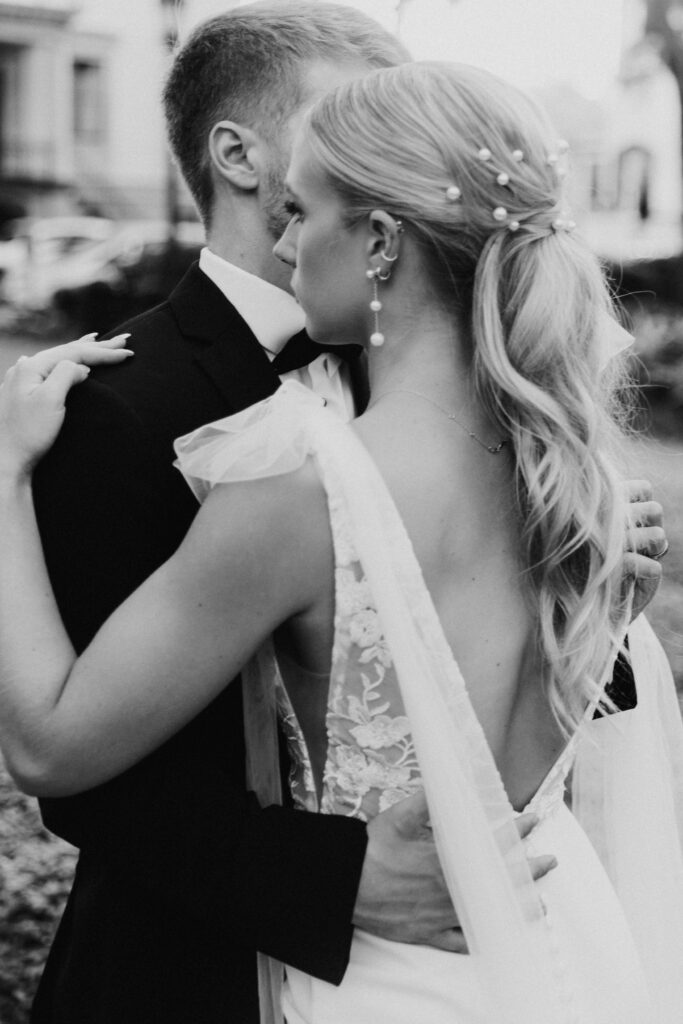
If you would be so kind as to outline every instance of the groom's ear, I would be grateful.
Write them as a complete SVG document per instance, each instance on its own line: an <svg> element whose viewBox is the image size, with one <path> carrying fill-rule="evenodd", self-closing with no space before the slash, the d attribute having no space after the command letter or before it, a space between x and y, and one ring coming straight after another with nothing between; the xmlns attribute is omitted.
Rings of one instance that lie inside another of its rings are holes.
<svg viewBox="0 0 683 1024"><path fill-rule="evenodd" d="M232 121L219 121L212 127L209 137L209 153L214 172L234 187L243 191L252 191L258 187L260 178L259 172L260 164L260 139L253 130Z"/></svg>
<svg viewBox="0 0 683 1024"><path fill-rule="evenodd" d="M400 247L400 236L402 232L402 227L400 221L384 210L374 210L369 214L368 223L367 257L371 266L379 265L381 269L386 270L387 262L393 263L398 256Z"/></svg>

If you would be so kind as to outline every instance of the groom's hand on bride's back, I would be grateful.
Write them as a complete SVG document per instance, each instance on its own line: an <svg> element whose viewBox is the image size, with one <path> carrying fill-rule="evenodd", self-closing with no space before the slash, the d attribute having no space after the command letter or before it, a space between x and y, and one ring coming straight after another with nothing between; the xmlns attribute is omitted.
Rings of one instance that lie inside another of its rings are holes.
<svg viewBox="0 0 683 1024"><path fill-rule="evenodd" d="M429 814L424 791L419 791L376 816L368 825L368 844L355 907L353 922L356 927L389 940L431 946L458 953L467 953L466 942L449 896L438 859L429 820ZM529 858L534 879L540 879L557 864L552 856ZM528 814L517 817L516 824L523 839L529 834L537 822L535 816Z"/></svg>
<svg viewBox="0 0 683 1024"><path fill-rule="evenodd" d="M630 504L628 508L629 522L628 548L624 557L624 575L626 583L633 586L631 621L643 611L655 595L661 582L662 568L659 559L663 558L669 548L663 525L663 507L654 500L650 482L645 480L628 480L626 484Z"/></svg>

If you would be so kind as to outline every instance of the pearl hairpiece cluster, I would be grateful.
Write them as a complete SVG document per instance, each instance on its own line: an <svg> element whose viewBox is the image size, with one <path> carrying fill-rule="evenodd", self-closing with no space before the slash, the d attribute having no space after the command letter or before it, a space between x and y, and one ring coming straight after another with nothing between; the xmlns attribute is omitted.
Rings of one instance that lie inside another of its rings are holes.
<svg viewBox="0 0 683 1024"><path fill-rule="evenodd" d="M563 177L566 172L565 167L560 165L561 160L568 152L570 147L566 140L560 139L557 144L557 151L547 154L546 165L554 169L559 177ZM510 219L506 206L498 205L492 211L492 217L495 222L513 232L518 231L521 225L517 219ZM565 217L559 217L552 222L551 226L554 231L572 231L576 226L574 221ZM452 183L445 190L445 197L448 202L459 202L462 198L462 191L457 184ZM496 183L502 187L512 188L510 175L505 171L497 171L496 176ZM483 164L489 164L493 159L493 153L489 148L484 146L478 150L477 157ZM522 163L526 157L522 149L516 148L509 154L514 163Z"/></svg>

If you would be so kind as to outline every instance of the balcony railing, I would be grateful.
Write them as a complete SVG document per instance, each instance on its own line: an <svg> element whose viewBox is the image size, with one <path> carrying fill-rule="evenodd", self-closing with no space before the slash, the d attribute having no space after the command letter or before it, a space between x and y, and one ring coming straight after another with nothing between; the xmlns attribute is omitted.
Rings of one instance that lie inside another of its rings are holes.
<svg viewBox="0 0 683 1024"><path fill-rule="evenodd" d="M4 137L0 139L0 180L36 184L57 184L64 183L56 173L57 161L57 152L55 144L51 142L32 142Z"/></svg>

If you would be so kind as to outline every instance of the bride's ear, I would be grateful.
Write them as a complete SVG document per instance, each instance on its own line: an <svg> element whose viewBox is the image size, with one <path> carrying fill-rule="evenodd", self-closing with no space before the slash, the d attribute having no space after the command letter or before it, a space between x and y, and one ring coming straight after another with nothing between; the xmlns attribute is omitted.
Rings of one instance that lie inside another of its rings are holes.
<svg viewBox="0 0 683 1024"><path fill-rule="evenodd" d="M404 228L399 220L383 210L373 210L370 214L368 220L368 235L367 248L368 264L371 269L378 269L384 274L398 258L400 250L400 238Z"/></svg>

